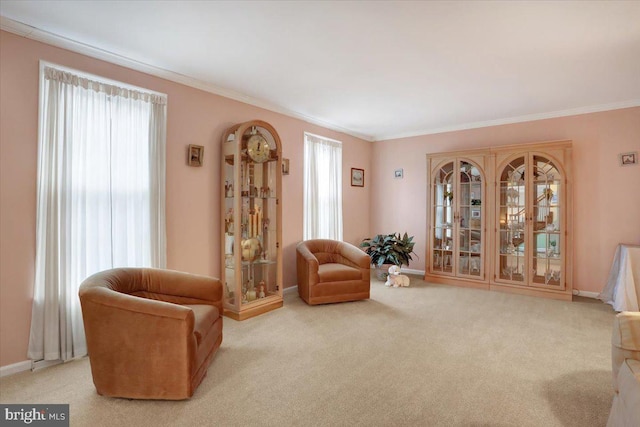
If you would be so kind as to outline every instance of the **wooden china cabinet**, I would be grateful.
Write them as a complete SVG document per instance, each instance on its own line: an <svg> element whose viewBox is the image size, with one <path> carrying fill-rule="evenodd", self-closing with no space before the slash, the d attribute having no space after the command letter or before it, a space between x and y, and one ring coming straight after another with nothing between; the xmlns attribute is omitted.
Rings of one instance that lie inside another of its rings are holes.
<svg viewBox="0 0 640 427"><path fill-rule="evenodd" d="M262 121L250 121L232 127L224 132L222 140L221 181L223 185L221 192L221 237L222 272L221 280L224 285L224 314L236 320L243 320L283 306L282 292L283 288L282 253L281 233L282 225L281 181L282 177L281 158L281 143L279 135L271 125Z"/></svg>
<svg viewBox="0 0 640 427"><path fill-rule="evenodd" d="M513 145L464 152L428 154L428 247L425 280L433 282L490 289L567 300L572 299L572 213L571 176L572 158L571 141Z"/></svg>

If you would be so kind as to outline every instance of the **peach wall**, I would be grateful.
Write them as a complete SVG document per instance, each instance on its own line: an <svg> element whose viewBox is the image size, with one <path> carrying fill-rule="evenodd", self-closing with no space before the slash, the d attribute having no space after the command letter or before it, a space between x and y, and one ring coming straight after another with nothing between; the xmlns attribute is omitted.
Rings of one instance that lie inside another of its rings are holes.
<svg viewBox="0 0 640 427"><path fill-rule="evenodd" d="M302 179L303 133L307 131L342 141L344 177L348 177L351 166L370 170L372 146L369 142L286 116L48 45L0 31L0 344L0 367L26 360L34 274L36 197L39 59L168 94L167 155L167 268L215 276L220 274L219 249L219 146L223 130L236 123L254 119L264 120L272 124L282 137L284 157L290 158L290 175L283 177L283 208L284 286L295 286L295 246L302 238ZM346 179L343 190L344 211L350 213L344 217L345 240L356 244L369 234L369 188L352 188ZM204 167L192 168L185 164L187 144L205 145Z"/></svg>
<svg viewBox="0 0 640 427"><path fill-rule="evenodd" d="M573 141L574 217L574 289L599 293L605 284L616 245L621 242L640 244L640 166L618 167L618 153L630 151L640 151L640 107L625 109L514 124L383 141L374 143L372 166L373 171L372 216L371 220L372 234L406 230L417 239L415 250L419 257L409 268L425 271L426 213L426 153L432 153L521 143L569 139ZM394 179L393 170L404 167L404 180ZM392 199L393 203L385 202Z"/></svg>

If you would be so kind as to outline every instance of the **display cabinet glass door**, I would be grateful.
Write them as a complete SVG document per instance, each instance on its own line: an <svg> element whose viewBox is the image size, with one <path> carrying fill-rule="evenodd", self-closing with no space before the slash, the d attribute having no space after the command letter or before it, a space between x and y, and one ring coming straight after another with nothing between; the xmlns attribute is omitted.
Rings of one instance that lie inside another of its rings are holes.
<svg viewBox="0 0 640 427"><path fill-rule="evenodd" d="M532 213L530 220L533 235L531 256L532 266L532 285L540 287L563 288L564 278L563 279L562 232L562 210L563 190L561 173L553 162L544 156L540 155L532 155L533 182Z"/></svg>
<svg viewBox="0 0 640 427"><path fill-rule="evenodd" d="M432 233L431 240L432 248L431 271L435 273L478 279L484 277L483 248L483 208L482 204L484 189L484 180L477 165L465 160L457 160L444 163L439 167L433 176L432 185Z"/></svg>
<svg viewBox="0 0 640 427"><path fill-rule="evenodd" d="M526 250L528 241L525 237L527 232L526 228L527 216L527 194L525 185L526 179L526 170L527 158L523 155L511 160L499 175L498 217L499 221L498 241L499 253L499 278L506 281L524 284L527 275Z"/></svg>
<svg viewBox="0 0 640 427"><path fill-rule="evenodd" d="M562 288L562 247L561 243L562 223L561 219L562 177L557 166L545 156L532 154L525 154L511 160L499 173L498 218L499 223L498 236L498 265L497 278L501 281L515 284L554 288Z"/></svg>

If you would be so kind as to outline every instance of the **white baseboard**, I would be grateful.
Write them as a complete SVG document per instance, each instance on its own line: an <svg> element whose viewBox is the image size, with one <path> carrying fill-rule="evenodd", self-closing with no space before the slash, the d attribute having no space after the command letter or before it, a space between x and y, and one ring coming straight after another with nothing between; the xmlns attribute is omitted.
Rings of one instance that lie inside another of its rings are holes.
<svg viewBox="0 0 640 427"><path fill-rule="evenodd" d="M33 363L32 370L35 371L52 366L54 366L63 363L63 361L58 359L59 360L42 360L34 361Z"/></svg>
<svg viewBox="0 0 640 427"><path fill-rule="evenodd" d="M573 295L591 298L596 299L598 299L599 293L595 292L585 291L574 289L573 291Z"/></svg>
<svg viewBox="0 0 640 427"><path fill-rule="evenodd" d="M24 361L0 367L0 377L3 377L15 374L21 372L29 370L32 368L32 360L26 360Z"/></svg>
<svg viewBox="0 0 640 427"><path fill-rule="evenodd" d="M296 285L297 286L293 286L285 288L284 287L283 294L293 293L291 292L297 292L298 286Z"/></svg>
<svg viewBox="0 0 640 427"><path fill-rule="evenodd" d="M423 276L425 275L425 271L423 270L410 269L406 268L401 268L401 273L411 274L415 275L419 275Z"/></svg>

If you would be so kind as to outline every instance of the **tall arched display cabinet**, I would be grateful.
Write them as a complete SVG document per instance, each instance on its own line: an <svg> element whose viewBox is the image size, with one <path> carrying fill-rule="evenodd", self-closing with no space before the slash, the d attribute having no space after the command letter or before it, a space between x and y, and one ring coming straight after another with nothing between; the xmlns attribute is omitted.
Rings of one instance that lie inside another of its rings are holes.
<svg viewBox="0 0 640 427"><path fill-rule="evenodd" d="M433 282L490 289L567 300L572 299L572 184L571 180L572 154L570 140L489 148L484 150L428 155L428 244L425 280ZM443 195L451 197L450 203Z"/></svg>
<svg viewBox="0 0 640 427"><path fill-rule="evenodd" d="M262 121L250 121L232 127L223 133L221 164L221 204L222 208L221 223L221 272L221 280L224 285L224 314L236 320L243 320L280 307L283 303L282 243L281 182L282 177L281 158L281 143L279 135L271 125Z"/></svg>

